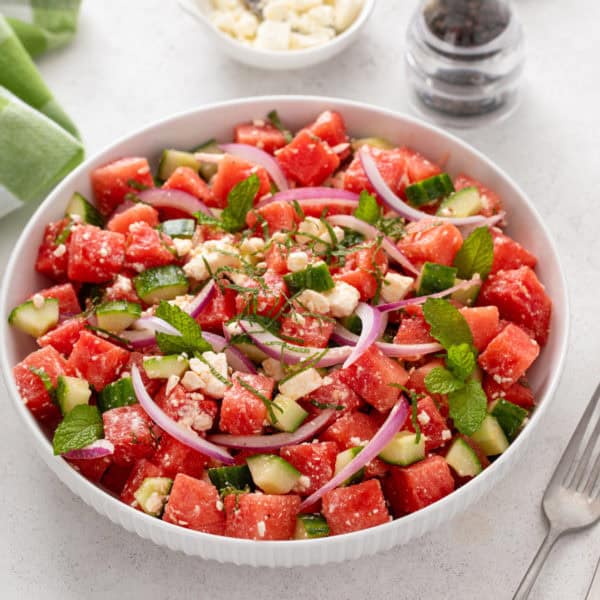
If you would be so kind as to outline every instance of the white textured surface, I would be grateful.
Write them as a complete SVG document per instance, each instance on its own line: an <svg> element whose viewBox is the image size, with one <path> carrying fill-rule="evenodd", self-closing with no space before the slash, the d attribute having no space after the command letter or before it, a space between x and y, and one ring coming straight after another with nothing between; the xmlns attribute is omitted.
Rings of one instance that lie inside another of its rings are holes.
<svg viewBox="0 0 600 600"><path fill-rule="evenodd" d="M217 565L168 551L114 526L72 495L45 466L23 435L25 430L5 401L0 408L0 418L5 425L0 443L4 506L0 527L0 581L4 597L87 598L181 598L325 598L509 598L524 568L542 539L544 528L538 505L542 490L597 380L598 324L592 309L598 307L600 242L597 237L599 176L597 163L600 123L597 109L600 98L595 60L599 6L590 0L580 0L575 12L557 0L549 0L542 6L527 0L519 3L529 42L528 76L522 106L508 123L464 135L468 140L507 170L538 204L561 249L571 289L573 319L572 348L556 401L533 441L530 462L522 462L512 475L467 514L412 544L360 562L316 568L275 571ZM362 39L345 56L302 74L274 75L248 69L215 55L195 23L178 12L173 2L120 2L84 3L80 34L72 47L44 59L41 65L44 75L81 128L90 154L127 132L159 117L215 100L266 93L294 92L338 95L402 110L408 106L401 61L403 31L414 2L397 8L382 0ZM582 599L600 549L597 529L559 542L534 595L534 599ZM32 209L25 209L0 222L0 256L6 256Z"/></svg>

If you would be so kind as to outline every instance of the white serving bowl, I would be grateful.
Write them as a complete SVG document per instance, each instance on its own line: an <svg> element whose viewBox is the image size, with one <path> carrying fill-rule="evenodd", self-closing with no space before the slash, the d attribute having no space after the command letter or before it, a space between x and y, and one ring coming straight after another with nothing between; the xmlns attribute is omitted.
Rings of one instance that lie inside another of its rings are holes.
<svg viewBox="0 0 600 600"><path fill-rule="evenodd" d="M276 51L260 49L241 42L216 28L210 20L210 0L178 0L181 7L204 26L205 30L211 35L217 47L234 59L247 65L270 70L290 70L308 67L327 60L346 49L358 36L371 14L375 5L375 0L364 0L363 9L351 26L340 34L324 44L309 49Z"/></svg>
<svg viewBox="0 0 600 600"><path fill-rule="evenodd" d="M12 402L31 435L31 439L47 464L70 489L99 512L130 531L175 550L222 562L258 566L304 566L344 561L386 550L432 530L466 508L495 485L525 454L532 434L548 406L559 379L566 353L569 317L566 286L555 247L540 216L522 190L500 169L478 152L457 138L415 119L371 106L338 99L301 96L275 96L232 101L205 107L158 122L120 140L83 164L65 179L41 205L24 230L9 260L0 294L0 359ZM91 198L89 171L103 164L128 155L147 156L156 164L163 147L190 148L209 138L229 140L235 123L262 117L275 107L284 122L294 130L304 125L326 108L342 112L352 136L383 136L399 144L405 144L446 165L450 173L467 172L501 194L508 212L509 233L540 258L537 272L554 303L552 327L548 343L529 375L539 403L528 425L507 451L477 478L437 503L410 515L381 526L341 536L305 541L259 542L215 536L174 526L135 510L82 477L62 459L53 456L51 443L20 399L12 375L12 367L35 347L32 339L6 325L10 308L49 283L32 269L45 224L62 217L68 199L76 190Z"/></svg>

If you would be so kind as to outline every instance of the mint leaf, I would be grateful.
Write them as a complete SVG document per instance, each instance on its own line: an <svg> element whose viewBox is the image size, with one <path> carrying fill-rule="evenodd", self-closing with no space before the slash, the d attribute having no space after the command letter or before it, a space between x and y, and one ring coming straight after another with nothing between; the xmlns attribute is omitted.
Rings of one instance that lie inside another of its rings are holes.
<svg viewBox="0 0 600 600"><path fill-rule="evenodd" d="M458 431L465 435L471 435L479 429L485 418L487 413L487 397L479 382L475 380L468 380L462 389L452 392L448 395L449 407L449 413Z"/></svg>
<svg viewBox="0 0 600 600"><path fill-rule="evenodd" d="M465 386L463 380L457 378L447 369L443 367L435 367L425 376L425 384L427 389L430 393L445 394L459 390Z"/></svg>
<svg viewBox="0 0 600 600"><path fill-rule="evenodd" d="M55 455L63 454L69 451L82 448L103 437L104 434L102 418L97 407L88 405L77 405L66 415L55 431L53 439L53 447Z"/></svg>
<svg viewBox="0 0 600 600"><path fill-rule="evenodd" d="M443 299L429 298L423 306L423 311L425 318L431 329L431 334L444 348L448 349L452 346L457 346L462 344L466 344L472 347L473 343L473 337L470 328L462 314L448 301Z"/></svg>
<svg viewBox="0 0 600 600"><path fill-rule="evenodd" d="M360 195L358 206L354 213L354 216L359 219L371 224L375 224L381 217L381 209L374 196L363 190Z"/></svg>
<svg viewBox="0 0 600 600"><path fill-rule="evenodd" d="M471 279L477 272L483 280L488 276L491 270L493 261L493 252L494 248L492 236L488 227L484 226L476 229L465 239L462 246L456 255L453 264L458 270L458 277L464 279Z"/></svg>
<svg viewBox="0 0 600 600"><path fill-rule="evenodd" d="M228 195L228 202L226 207L221 214L221 221L223 228L232 233L242 230L246 227L246 217L248 212L252 209L255 198L260 188L260 180L257 174L253 173L250 177L240 182L233 187Z"/></svg>
<svg viewBox="0 0 600 600"><path fill-rule="evenodd" d="M284 134L287 143L290 143L292 141L293 137L289 130L284 127L276 110L272 110L272 111L268 113L267 117L271 124L280 131Z"/></svg>
<svg viewBox="0 0 600 600"><path fill-rule="evenodd" d="M453 376L462 381L465 381L472 373L476 364L476 358L472 348L467 343L449 347L448 350L446 363Z"/></svg>
<svg viewBox="0 0 600 600"><path fill-rule="evenodd" d="M170 324L181 333L181 337L162 333L156 333L156 341L159 348L163 354L179 354L184 352L191 356L194 352L205 352L212 349L209 343L203 339L201 328L193 318L180 308L162 300L156 311L156 316L164 320Z"/></svg>
<svg viewBox="0 0 600 600"><path fill-rule="evenodd" d="M51 397L54 397L55 391L56 391L51 379L45 370L46 369L29 366L29 370L38 377L42 382L46 391L50 394Z"/></svg>

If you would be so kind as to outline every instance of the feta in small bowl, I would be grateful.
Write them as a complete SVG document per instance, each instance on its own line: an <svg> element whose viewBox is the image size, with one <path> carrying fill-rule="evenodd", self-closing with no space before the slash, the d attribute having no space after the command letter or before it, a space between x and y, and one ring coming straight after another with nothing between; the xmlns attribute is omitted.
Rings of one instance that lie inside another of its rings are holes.
<svg viewBox="0 0 600 600"><path fill-rule="evenodd" d="M209 29L220 48L234 59L254 67L277 70L286 70L306 67L327 60L342 51L356 38L372 12L375 0L179 0L180 6Z"/></svg>

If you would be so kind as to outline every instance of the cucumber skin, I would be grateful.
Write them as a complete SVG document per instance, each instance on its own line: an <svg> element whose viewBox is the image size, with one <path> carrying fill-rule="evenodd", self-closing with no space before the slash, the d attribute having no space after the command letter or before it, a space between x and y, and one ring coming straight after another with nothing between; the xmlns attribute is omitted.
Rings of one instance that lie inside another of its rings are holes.
<svg viewBox="0 0 600 600"><path fill-rule="evenodd" d="M479 458L473 448L462 438L457 438L453 443L446 455L446 460L453 470L461 477L474 477L481 473L483 469L483 467ZM459 454L457 458L461 460L461 456L468 452L469 459L474 467L470 472L466 472L456 465L456 456L457 451ZM451 460L447 460L449 456Z"/></svg>
<svg viewBox="0 0 600 600"><path fill-rule="evenodd" d="M29 300L15 307L10 313L8 319L8 323L16 327L25 333L37 338L41 336L58 324L59 318L59 301L54 298L44 298L44 303L39 309L35 307L33 300ZM44 310L52 309L52 315L47 315L48 319L43 325L32 323L25 323L22 318L23 312L31 310L33 314L30 316L35 317L35 312L41 313Z"/></svg>
<svg viewBox="0 0 600 600"><path fill-rule="evenodd" d="M425 262L421 271L419 288L416 294L420 296L440 292L453 286L455 282L457 273L457 268L430 262Z"/></svg>
<svg viewBox="0 0 600 600"><path fill-rule="evenodd" d="M74 215L80 216L85 223L103 228L105 224L105 219L101 214L82 194L75 192L72 196L66 209L65 216Z"/></svg>
<svg viewBox="0 0 600 600"><path fill-rule="evenodd" d="M330 528L325 518L319 514L303 514L297 516L297 524L296 528L295 539L313 539L322 537L326 537L330 535Z"/></svg>
<svg viewBox="0 0 600 600"><path fill-rule="evenodd" d="M208 473L209 479L221 494L225 491L229 491L236 490L244 492L254 490L253 483L249 467L246 465L240 465L238 466L209 468Z"/></svg>
<svg viewBox="0 0 600 600"><path fill-rule="evenodd" d="M159 227L161 231L172 238L178 238L191 239L194 234L196 226L195 220L182 218L184 219L173 219L162 222Z"/></svg>
<svg viewBox="0 0 600 600"><path fill-rule="evenodd" d="M133 281L136 292L141 299L148 304L152 304L159 300L167 300L186 293L189 289L189 281L184 272L180 267L173 265L150 268L134 277ZM161 289L165 291L170 288L173 291L168 293L170 297L166 297L159 293Z"/></svg>
<svg viewBox="0 0 600 600"><path fill-rule="evenodd" d="M492 409L490 414L495 417L509 441L513 441L521 428L523 422L529 413L524 409L502 398L500 398Z"/></svg>
<svg viewBox="0 0 600 600"><path fill-rule="evenodd" d="M138 403L133 387L131 378L122 378L106 386L98 395L97 403L100 412L105 412L114 408L132 405Z"/></svg>
<svg viewBox="0 0 600 600"><path fill-rule="evenodd" d="M268 494L285 494L291 491L301 477L301 473L287 461L277 455L271 454L258 454L247 458L247 463L254 482L262 491ZM266 471L268 475L277 476L277 479L264 477ZM282 485L284 478L286 478L285 485ZM275 474L271 471L276 468Z"/></svg>

